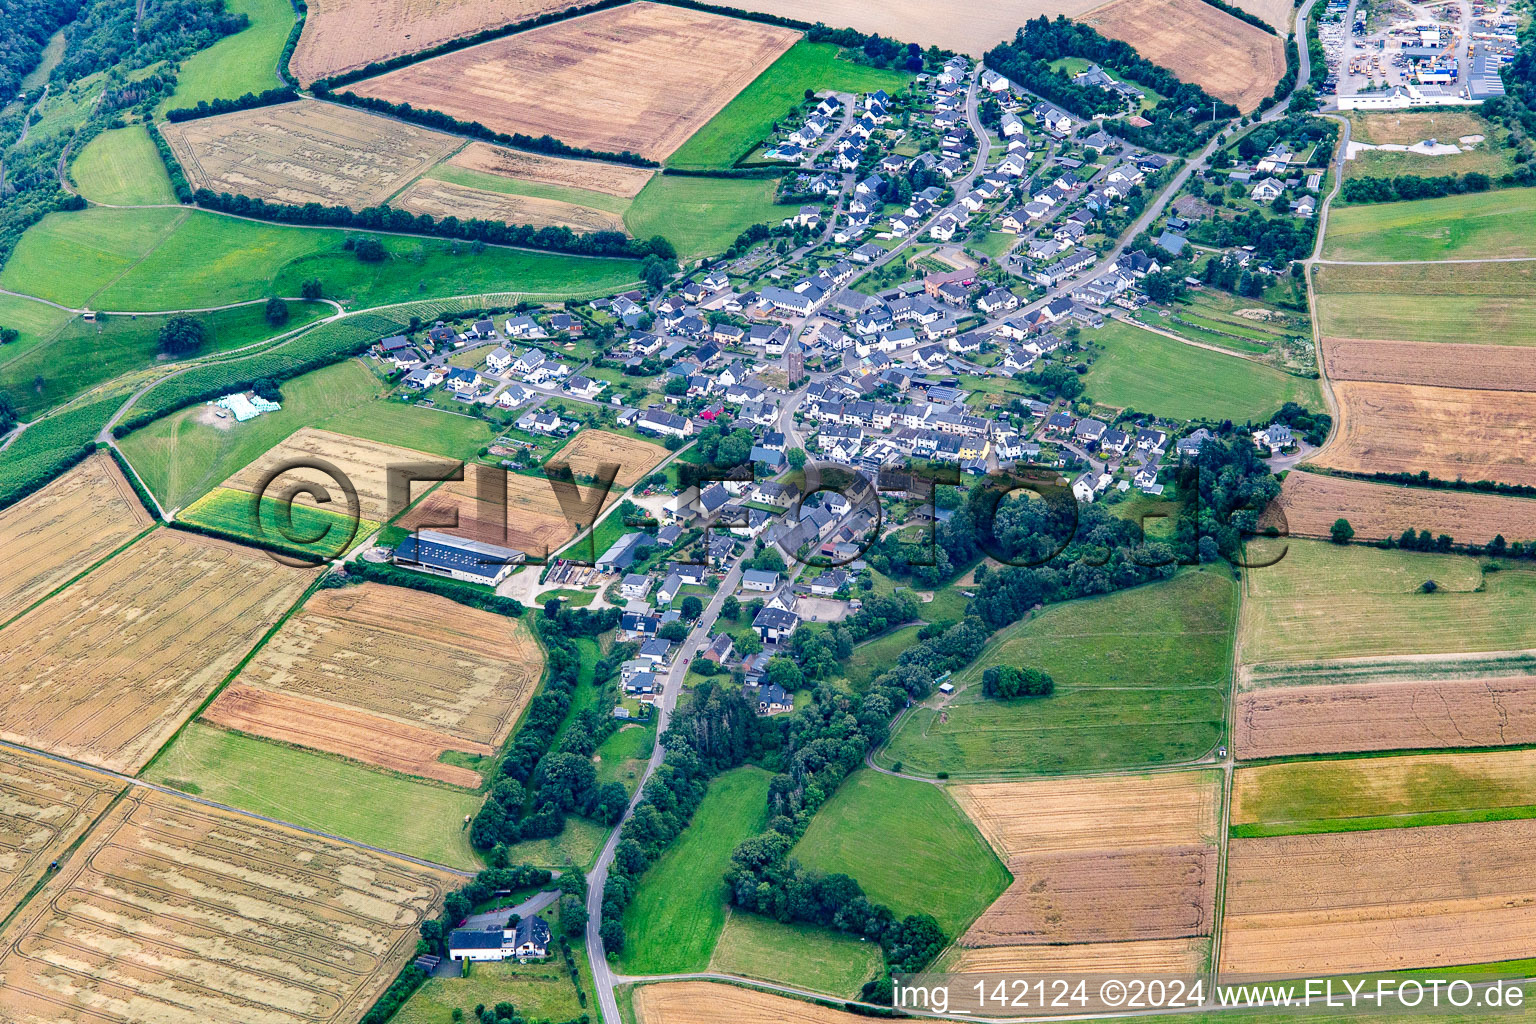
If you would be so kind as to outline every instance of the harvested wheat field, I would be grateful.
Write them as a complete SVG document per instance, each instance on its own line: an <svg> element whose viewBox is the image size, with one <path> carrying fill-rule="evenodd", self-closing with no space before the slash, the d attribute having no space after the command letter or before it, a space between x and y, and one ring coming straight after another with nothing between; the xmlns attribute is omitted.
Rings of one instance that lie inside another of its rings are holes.
<svg viewBox="0 0 1536 1024"><path fill-rule="evenodd" d="M355 108L308 99L164 125L163 135L182 166L192 187L244 195L286 205L345 205L357 210L377 206L460 145L460 139Z"/></svg>
<svg viewBox="0 0 1536 1024"><path fill-rule="evenodd" d="M1510 345L1340 339L1324 337L1323 352L1327 374L1331 380L1373 381L1412 385L1509 391L1536 391L1536 359L1528 348Z"/></svg>
<svg viewBox="0 0 1536 1024"><path fill-rule="evenodd" d="M162 529L145 538L0 631L0 738L117 771L136 772L165 743L196 706L226 676L272 624L292 606L318 573L279 565L263 552L181 531Z"/></svg>
<svg viewBox="0 0 1536 1024"><path fill-rule="evenodd" d="M169 795L137 790L120 802L92 833L85 851L73 857L8 930L9 942L0 951L0 976L5 977L4 1015L18 1024L139 1024L328 1024L358 1020L415 952L419 925L462 879L350 846L192 804Z"/></svg>
<svg viewBox="0 0 1536 1024"><path fill-rule="evenodd" d="M1243 112L1253 111L1272 91L1286 68L1282 40L1200 0L1114 0L1077 19L1106 36L1130 43L1145 58L1174 72L1181 80L1197 84L1213 96L1236 105Z"/></svg>
<svg viewBox="0 0 1536 1024"><path fill-rule="evenodd" d="M667 157L800 37L798 31L659 4L637 2L521 33L431 59L352 85L357 94L436 110L507 133L550 134L570 145L614 153L628 151L656 160Z"/></svg>
<svg viewBox="0 0 1536 1024"><path fill-rule="evenodd" d="M291 57L289 68L305 87L318 79L360 69L371 63L425 50L442 43L470 36L484 29L520 22L571 6L571 0L400 0L311 0L298 44Z"/></svg>
<svg viewBox="0 0 1536 1024"><path fill-rule="evenodd" d="M1410 528L1453 536L1458 543L1486 544L1499 534L1507 538L1536 538L1536 500L1473 492L1408 487L1321 475L1297 470L1287 475L1278 501L1291 535L1326 538L1337 518L1346 518L1360 541L1395 538Z"/></svg>
<svg viewBox="0 0 1536 1024"><path fill-rule="evenodd" d="M0 750L0 837L0 919L4 918L46 872L50 862L64 853L125 787L112 778L16 751Z"/></svg>
<svg viewBox="0 0 1536 1024"><path fill-rule="evenodd" d="M1536 821L1523 820L1254 839L1234 839L1230 842L1220 970L1240 973L1318 975L1496 962L1526 956L1536 941Z"/></svg>
<svg viewBox="0 0 1536 1024"><path fill-rule="evenodd" d="M24 500L0 512L0 563L6 570L0 577L0 622L4 622L116 549L153 522L110 456L99 452Z"/></svg>
<svg viewBox="0 0 1536 1024"><path fill-rule="evenodd" d="M424 214L437 218L453 216L463 220L478 219L516 225L528 224L537 227L566 227L579 233L603 231L624 231L623 219L619 215L553 199L539 198L489 191L430 178L423 178L414 183L389 204L416 215Z"/></svg>
<svg viewBox="0 0 1536 1024"><path fill-rule="evenodd" d="M1280 38L1284 38L1292 32L1295 13L1295 6L1288 0L1235 0L1234 5L1240 9L1259 18L1275 29Z"/></svg>
<svg viewBox="0 0 1536 1024"><path fill-rule="evenodd" d="M951 973L1035 973L1049 975L1055 973L1100 973L1152 975L1198 975L1204 972L1209 942L1202 937L1102 943L1077 943L1067 946L1025 945L960 948L945 970Z"/></svg>
<svg viewBox="0 0 1536 1024"><path fill-rule="evenodd" d="M1340 264L1317 265L1313 272L1319 327L1325 337L1421 342L1425 343L1518 346L1536 345L1536 264L1523 262ZM1352 246L1350 254L1362 259L1393 258L1380 250L1393 237L1388 226L1376 225L1378 245L1346 234L1338 244ZM1437 254L1461 239L1462 224L1450 212L1434 222L1445 233L1425 249ZM1362 217L1376 210L1381 217L1399 208L1418 209L1419 203L1403 203L1350 209ZM1339 239L1341 232L1330 224L1329 242ZM1505 215L1504 221L1518 222L1518 215ZM1485 255L1483 247L1467 254Z"/></svg>
<svg viewBox="0 0 1536 1024"><path fill-rule="evenodd" d="M1529 425L1536 421L1536 394L1346 381L1337 382L1332 386L1340 405L1341 423L1334 439L1316 459L1322 465L1351 472L1428 472L1432 478L1536 485L1536 461L1528 456Z"/></svg>
<svg viewBox="0 0 1536 1024"><path fill-rule="evenodd" d="M464 482L447 482L430 493L399 522L404 529L429 529L522 551L531 558L545 558L577 533L577 522L586 525L593 510L579 500L569 519L559 500L555 486L550 480L474 464L466 465ZM610 490L604 502L605 507L622 492ZM577 485L583 499L591 489ZM494 495L490 500L481 500L482 493ZM505 501L500 500L504 486Z"/></svg>
<svg viewBox="0 0 1536 1024"><path fill-rule="evenodd" d="M867 1024L870 1018L771 993L719 982L689 981L650 984L634 987L633 1002L636 1024Z"/></svg>
<svg viewBox="0 0 1536 1024"><path fill-rule="evenodd" d="M482 142L473 142L446 162L446 166L529 182L580 189L622 198L634 198L644 187L655 173L650 169L621 164L563 158L512 150Z"/></svg>
<svg viewBox="0 0 1536 1024"><path fill-rule="evenodd" d="M626 489L642 479L670 453L658 444L601 430L586 429L578 432L570 442L547 460L546 467L551 469L567 465L576 478L597 477L599 468L605 465L619 467L613 483L616 488Z"/></svg>
<svg viewBox="0 0 1536 1024"><path fill-rule="evenodd" d="M399 447L304 426L224 482L223 487L254 493L271 470L292 465L297 460L317 459L329 463L348 478L356 490L361 518L381 524L400 511L388 498L388 470L390 466L439 467L443 475L461 464L457 461ZM331 499L321 507L309 494L295 494L294 503L348 515L348 501L338 482L322 470L308 468L288 469L273 479L263 494L275 498L300 482L321 486ZM417 483L412 494L419 495L426 484Z"/></svg>

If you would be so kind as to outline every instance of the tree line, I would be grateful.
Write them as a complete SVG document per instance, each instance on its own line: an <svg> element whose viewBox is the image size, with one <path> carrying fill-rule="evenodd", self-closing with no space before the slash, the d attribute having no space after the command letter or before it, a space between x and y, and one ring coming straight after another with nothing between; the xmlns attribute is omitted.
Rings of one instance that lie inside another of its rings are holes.
<svg viewBox="0 0 1536 1024"><path fill-rule="evenodd" d="M1472 172L1460 175L1425 176L1405 174L1392 177L1354 177L1345 179L1340 196L1348 203L1369 204L1432 198L1461 194L1486 192L1496 185L1516 186L1536 184L1536 170L1529 165L1495 179L1484 173Z"/></svg>
<svg viewBox="0 0 1536 1024"><path fill-rule="evenodd" d="M165 116L168 121L179 122L294 101L300 97L297 90L290 87L280 87L267 90L259 94L248 92L234 99L199 100L194 108L176 108L168 111Z"/></svg>

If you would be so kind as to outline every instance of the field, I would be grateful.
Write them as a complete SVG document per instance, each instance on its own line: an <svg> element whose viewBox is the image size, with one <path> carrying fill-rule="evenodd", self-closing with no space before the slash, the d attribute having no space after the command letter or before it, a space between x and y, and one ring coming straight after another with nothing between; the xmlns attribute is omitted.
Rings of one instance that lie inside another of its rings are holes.
<svg viewBox="0 0 1536 1024"><path fill-rule="evenodd" d="M295 18L294 8L285 0L229 0L225 8L232 13L247 15L251 23L247 29L220 40L182 60L173 95L162 101L155 117L161 117L167 109L195 107L200 100L235 99L248 92L258 94L279 84L277 66Z"/></svg>
<svg viewBox="0 0 1536 1024"><path fill-rule="evenodd" d="M1221 971L1310 975L1485 963L1527 956L1536 933L1536 901L1529 885L1536 862L1536 821L1507 821L1486 823L1270 838L1230 840ZM1297 891L1308 893L1298 906Z"/></svg>
<svg viewBox="0 0 1536 1024"><path fill-rule="evenodd" d="M0 920L4 919L37 882L47 874L49 862L62 856L108 806L124 784L106 777L19 752L0 750L0 818L6 822L6 842L0 849Z"/></svg>
<svg viewBox="0 0 1536 1024"><path fill-rule="evenodd" d="M623 230L623 221L619 215L558 200L530 197L487 190L433 178L424 178L412 184L392 200L390 205L414 214L441 218L453 216L462 220L479 219L510 224L527 224L537 227L566 227L578 233Z"/></svg>
<svg viewBox="0 0 1536 1024"><path fill-rule="evenodd" d="M0 562L7 568L0 580L0 623L3 623L118 548L148 526L152 520L109 455L100 452L18 504L0 512Z"/></svg>
<svg viewBox="0 0 1536 1024"><path fill-rule="evenodd" d="M1486 573L1477 559L1458 555L1389 551L1357 545L1337 546L1323 541L1290 540L1285 556L1272 566L1246 572L1240 629L1241 658L1248 664L1374 656L1498 651L1536 647L1536 627L1530 625L1530 612L1536 601L1536 573L1513 567ZM1422 592L1426 579L1436 582L1435 593Z"/></svg>
<svg viewBox="0 0 1536 1024"><path fill-rule="evenodd" d="M239 194L296 207L314 201L326 205L346 205L356 210L380 205L462 143L457 138L347 106L302 99L294 102L262 107L166 125L161 130L193 188Z"/></svg>
<svg viewBox="0 0 1536 1024"><path fill-rule="evenodd" d="M1339 338L1514 346L1536 346L1536 265L1525 263L1454 264L1442 263L1381 266L1339 265L1318 267L1314 276L1320 327L1325 335ZM1336 234L1330 225L1329 240Z"/></svg>
<svg viewBox="0 0 1536 1024"><path fill-rule="evenodd" d="M503 616L473 609L431 594L367 583L360 586L317 591L242 670L236 686L223 692L202 716L210 723L351 758L391 770L474 788L482 783L478 772L439 761L447 749L490 757L500 748L537 686L543 656L526 629Z"/></svg>
<svg viewBox="0 0 1536 1024"><path fill-rule="evenodd" d="M1370 381L1397 384L1504 391L1536 391L1536 362L1524 346L1514 345L1379 341L1323 338L1323 356L1330 380Z"/></svg>
<svg viewBox="0 0 1536 1024"><path fill-rule="evenodd" d="M482 864L469 843L463 819L479 811L481 796L456 788L378 771L351 761L191 722L142 774L145 779L245 810L454 867L473 870Z"/></svg>
<svg viewBox="0 0 1536 1024"><path fill-rule="evenodd" d="M797 924L781 924L775 920L753 914L730 911L709 964L709 971L776 982L842 997L858 997L863 983L877 976L884 964L880 946L841 932Z"/></svg>
<svg viewBox="0 0 1536 1024"><path fill-rule="evenodd" d="M1530 781L1536 768L1536 749L1476 753L1434 754L1324 761L1312 760L1241 769L1235 773L1231 819L1234 835L1247 836L1334 832L1536 817Z"/></svg>
<svg viewBox="0 0 1536 1024"><path fill-rule="evenodd" d="M463 482L447 482L430 493L399 522L405 529L431 529L522 551L533 559L547 557L581 528L566 515L553 484L546 479L475 464L466 465ZM620 491L609 491L607 502L615 501ZM495 496L489 501L480 500L481 491ZM591 490L580 486L583 498ZM501 501L503 480L505 484L505 501Z"/></svg>
<svg viewBox="0 0 1536 1024"><path fill-rule="evenodd" d="M1536 742L1536 658L1526 652L1446 658L1406 657L1252 667L1244 670L1245 684L1238 696L1233 743L1238 755L1246 759L1307 754L1400 749L1493 746Z"/></svg>
<svg viewBox="0 0 1536 1024"><path fill-rule="evenodd" d="M177 513L176 520L211 530L218 536L237 541L274 545L296 557L320 562L343 556L379 528L381 524L364 518L353 519L346 514L345 499L335 493L331 495L333 504L321 508L297 502L288 504L276 497L262 496L253 514L253 494L219 486Z"/></svg>
<svg viewBox="0 0 1536 1024"><path fill-rule="evenodd" d="M641 2L582 16L437 57L352 85L355 93L435 110L503 132L555 136L567 144L609 152L629 151L653 159L665 159L795 42L799 34L791 30L700 12Z"/></svg>
<svg viewBox="0 0 1536 1024"><path fill-rule="evenodd" d="M572 193L585 197L595 193L615 198L634 198L656 173L647 168L588 160L569 159L507 149L482 142L472 142L437 169L437 173L449 168L505 179L507 188L546 186L557 191L543 194L544 198L571 198ZM525 194L536 196L542 194L535 190Z"/></svg>
<svg viewBox="0 0 1536 1024"><path fill-rule="evenodd" d="M1261 18L1275 29L1282 39L1290 33L1294 16L1294 6L1289 4L1284 0L1239 0L1234 5L1247 12Z"/></svg>
<svg viewBox="0 0 1536 1024"><path fill-rule="evenodd" d="M613 487L623 490L645 478L656 465L668 457L668 451L660 445L647 441L596 429L584 429L577 432L569 443L559 450L546 464L555 467L568 466L577 479L597 476L600 467L618 465Z"/></svg>
<svg viewBox="0 0 1536 1024"><path fill-rule="evenodd" d="M0 507L7 507L50 482L79 457L83 449L94 446L95 439L126 397L120 393L54 413L31 424L0 452Z"/></svg>
<svg viewBox="0 0 1536 1024"><path fill-rule="evenodd" d="M1351 140L1372 145L1393 144L1409 145L1431 138L1450 143L1464 136L1491 133L1492 123L1467 109L1452 107L1394 111L1379 113L1344 112L1343 116L1351 122Z"/></svg>
<svg viewBox="0 0 1536 1024"><path fill-rule="evenodd" d="M1326 538L1334 522L1341 517L1348 520L1358 541L1398 538L1408 528L1452 535L1458 543L1486 544L1499 534L1509 539L1536 538L1536 500L1470 492L1405 487L1327 476L1294 470L1284 480L1279 501L1291 536Z"/></svg>
<svg viewBox="0 0 1536 1024"><path fill-rule="evenodd" d="M793 212L792 207L775 204L775 182L766 179L657 176L646 186L625 212L624 219L632 237L647 238L660 234L671 240L683 259L723 252L743 230L760 223L776 225Z"/></svg>
<svg viewBox="0 0 1536 1024"><path fill-rule="evenodd" d="M1523 227L1536 211L1536 188L1517 188L1423 200L1344 207L1331 211L1323 253L1324 258L1339 260L1437 260L1536 255L1536 242Z"/></svg>
<svg viewBox="0 0 1536 1024"><path fill-rule="evenodd" d="M1354 472L1428 472L1431 477L1446 480L1493 481L1536 486L1536 464L1525 456L1526 425L1536 420L1536 393L1462 389L1371 382L1337 381L1332 386L1340 406L1340 422L1335 437L1316 461L1323 466Z"/></svg>
<svg viewBox="0 0 1536 1024"><path fill-rule="evenodd" d="M1317 382L1289 375L1264 364L1183 343L1148 330L1109 320L1100 330L1084 332L1082 340L1101 347L1084 382L1093 401L1179 419L1202 418L1241 421L1267 419L1288 400L1317 409L1320 405Z"/></svg>
<svg viewBox="0 0 1536 1024"><path fill-rule="evenodd" d="M634 898L623 914L626 936L623 950L616 958L615 968L627 974L665 973L705 969L724 925L727 912L722 876L730 867L730 855L736 845L760 831L765 821L770 774L759 768L744 766L714 778L688 827L675 843L639 878Z"/></svg>
<svg viewBox="0 0 1536 1024"><path fill-rule="evenodd" d="M290 62L290 71L306 86L318 79L362 68L372 63L415 52L492 27L524 21L566 6L565 0L517 0L495 4L484 0L454 0L426 3L421 0L314 0L309 7L305 26Z"/></svg>
<svg viewBox="0 0 1536 1024"><path fill-rule="evenodd" d="M1079 19L1106 36L1131 43L1143 57L1174 72L1181 80L1197 84L1215 97L1233 103L1246 113L1254 110L1271 92L1287 67L1281 39L1198 0L1113 0ZM1189 45L1192 39L1201 40L1198 46Z"/></svg>
<svg viewBox="0 0 1536 1024"><path fill-rule="evenodd" d="M1237 590L1226 574L1213 570L1183 574L1171 581L1055 606L996 634L974 664L956 677L964 688L940 708L924 706L909 713L878 757L882 766L900 762L906 770L927 773L947 770L952 776L1074 771L1183 761L1202 756L1218 743L1223 726ZM985 667L998 663L1036 667L1051 673L1057 688L1049 698L1008 702L983 698L979 688Z"/></svg>
<svg viewBox="0 0 1536 1024"><path fill-rule="evenodd" d="M892 95L904 92L911 77L906 73L871 67L841 57L837 46L800 41L792 46L674 152L668 162L672 166L691 168L725 168L733 165L759 143L767 140L774 126L803 100L804 90L867 93L883 89Z"/></svg>
<svg viewBox="0 0 1536 1024"><path fill-rule="evenodd" d="M791 855L807 867L827 873L845 873L857 880L872 901L889 905L898 917L914 913L930 913L950 937L961 933L1008 884L1008 875L971 822L939 787L865 770L854 772L815 816Z"/></svg>
<svg viewBox="0 0 1536 1024"><path fill-rule="evenodd" d="M1128 975L1199 976L1204 970L1209 954L1209 940L1204 937L1098 943L1077 943L1055 946L1022 946L956 947L944 958L945 970L956 973L995 974L1034 973L1038 974L1105 973Z"/></svg>
<svg viewBox="0 0 1536 1024"><path fill-rule="evenodd" d="M899 654L917 643L917 635L923 626L916 624L895 631L858 646L845 665L845 675L854 686L862 690L878 675L894 665Z"/></svg>
<svg viewBox="0 0 1536 1024"><path fill-rule="evenodd" d="M260 552L173 530L159 530L0 630L0 659L7 667L0 675L0 737L118 771L133 771L143 766L206 695L225 678L258 639L294 602L317 574L280 566Z"/></svg>
<svg viewBox="0 0 1536 1024"><path fill-rule="evenodd" d="M453 1009L462 1010L467 1016L478 1003L492 1008L499 1002L512 1002L523 1019L555 1021L576 1020L583 1011L570 976L562 960L557 956L544 962L519 963L515 961L477 963L467 978L453 974L428 980L390 1020L394 1024L451 1024ZM576 945L575 956L584 967L583 951ZM592 995L589 981L585 990Z"/></svg>
<svg viewBox="0 0 1536 1024"><path fill-rule="evenodd" d="M176 202L165 167L146 129L139 125L104 131L85 146L71 165L70 172L82 195L94 202L112 205L171 203Z"/></svg>
<svg viewBox="0 0 1536 1024"><path fill-rule="evenodd" d="M0 954L8 1015L23 1020L153 1020L166 1024L197 1024L209 1020L342 1022L356 1019L383 991L415 950L418 926L457 882L453 877L351 847L211 810L159 794L138 791L124 799L92 834L86 854L72 858L11 927L12 940Z"/></svg>

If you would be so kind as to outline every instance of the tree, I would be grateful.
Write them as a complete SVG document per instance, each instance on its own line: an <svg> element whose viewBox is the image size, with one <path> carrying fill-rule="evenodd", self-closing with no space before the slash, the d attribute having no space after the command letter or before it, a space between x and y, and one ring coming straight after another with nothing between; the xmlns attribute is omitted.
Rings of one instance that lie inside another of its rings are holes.
<svg viewBox="0 0 1536 1024"><path fill-rule="evenodd" d="M995 665L987 668L983 674L983 694L998 699L1008 699L1023 697L1049 696L1054 691L1054 681L1050 675L1040 670L1003 665Z"/></svg>
<svg viewBox="0 0 1536 1024"><path fill-rule="evenodd" d="M14 328L4 327L0 327L0 345L10 344L16 341L19 337L19 330Z"/></svg>
<svg viewBox="0 0 1536 1024"><path fill-rule="evenodd" d="M382 244L378 239L371 237L364 237L356 240L353 246L356 257L362 262L371 263L381 262L387 257L387 253Z"/></svg>
<svg viewBox="0 0 1536 1024"><path fill-rule="evenodd" d="M788 657L777 656L770 659L765 674L768 684L778 685L788 693L805 685L805 678L799 666Z"/></svg>
<svg viewBox="0 0 1536 1024"><path fill-rule="evenodd" d="M675 642L680 642L686 639L690 628L682 621L671 621L658 628L657 637Z"/></svg>
<svg viewBox="0 0 1536 1024"><path fill-rule="evenodd" d="M317 278L313 278L304 281L301 285L301 297L307 300L317 300L322 298L322 282Z"/></svg>
<svg viewBox="0 0 1536 1024"><path fill-rule="evenodd" d="M749 657L761 652L763 648L763 644L757 633L753 631L745 635L735 643L735 650L743 657Z"/></svg>
<svg viewBox="0 0 1536 1024"><path fill-rule="evenodd" d="M1332 541L1336 544L1345 545L1354 537L1355 532L1346 518L1340 517L1335 521L1330 530Z"/></svg>
<svg viewBox="0 0 1536 1024"><path fill-rule="evenodd" d="M690 621L696 621L703 612L703 604L696 595L688 595L682 602L680 611L683 618Z"/></svg>
<svg viewBox="0 0 1536 1024"><path fill-rule="evenodd" d="M798 471L803 468L807 460L807 455L803 448L796 446L788 449L786 453L786 460L791 468Z"/></svg>
<svg viewBox="0 0 1536 1024"><path fill-rule="evenodd" d="M664 393L671 396L683 396L688 390L690 385L686 377L679 375L673 375L666 383L663 388Z"/></svg>
<svg viewBox="0 0 1536 1024"><path fill-rule="evenodd" d="M167 321L160 329L158 337L161 351L168 356L178 357L192 354L199 350L205 339L205 330L202 322L191 316L176 316Z"/></svg>
<svg viewBox="0 0 1536 1024"><path fill-rule="evenodd" d="M589 918L583 901L578 896L567 894L562 896L559 902L560 920L562 930L567 937L573 938L582 934Z"/></svg>
<svg viewBox="0 0 1536 1024"><path fill-rule="evenodd" d="M723 601L721 609L721 615L729 620L734 621L739 620L741 609L741 605L739 600L736 596L730 595Z"/></svg>
<svg viewBox="0 0 1536 1024"><path fill-rule="evenodd" d="M289 320L290 315L287 303L279 297L273 296L267 300L264 312L265 318L269 325L276 327L283 325Z"/></svg>
<svg viewBox="0 0 1536 1024"><path fill-rule="evenodd" d="M545 617L549 619L554 619L558 616L562 603L561 599L557 596L552 596L544 602L543 609Z"/></svg>
<svg viewBox="0 0 1536 1024"><path fill-rule="evenodd" d="M13 402L5 392L0 392L0 433L8 432L18 421L18 416Z"/></svg>
<svg viewBox="0 0 1536 1024"><path fill-rule="evenodd" d="M660 291L670 281L672 274L672 269L669 262L653 254L647 256L641 263L640 272L642 280L654 291Z"/></svg>

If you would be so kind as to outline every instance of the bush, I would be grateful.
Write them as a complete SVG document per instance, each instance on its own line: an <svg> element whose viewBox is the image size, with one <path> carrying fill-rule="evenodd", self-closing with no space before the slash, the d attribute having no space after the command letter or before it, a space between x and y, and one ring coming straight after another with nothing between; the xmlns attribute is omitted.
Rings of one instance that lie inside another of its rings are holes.
<svg viewBox="0 0 1536 1024"><path fill-rule="evenodd" d="M202 322L193 317L185 316L176 316L167 321L160 329L158 337L160 349L164 354L176 358L196 353L205 341L205 329Z"/></svg>
<svg viewBox="0 0 1536 1024"><path fill-rule="evenodd" d="M283 299L274 296L268 299L265 308L265 318L270 326L277 327L287 323L290 317L288 305Z"/></svg>
<svg viewBox="0 0 1536 1024"><path fill-rule="evenodd" d="M1049 696L1054 691L1054 683L1051 676L1040 670L1002 665L988 667L983 674L983 692L985 696L997 699L1011 699L1021 697Z"/></svg>

